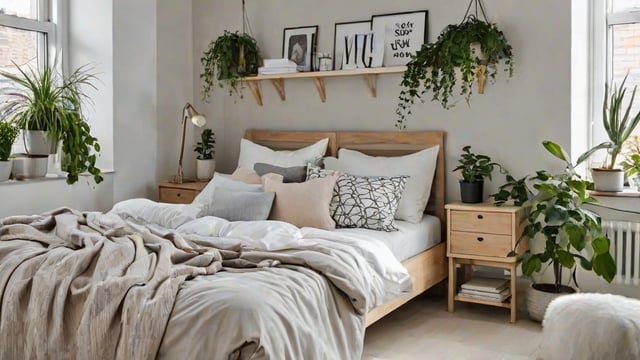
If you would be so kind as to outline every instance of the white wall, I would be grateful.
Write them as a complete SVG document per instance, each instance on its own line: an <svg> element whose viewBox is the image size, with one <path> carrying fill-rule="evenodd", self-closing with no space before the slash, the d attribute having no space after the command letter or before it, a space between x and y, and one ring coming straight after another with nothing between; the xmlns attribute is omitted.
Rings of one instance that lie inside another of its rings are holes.
<svg viewBox="0 0 640 360"><path fill-rule="evenodd" d="M463 101L453 110L444 110L436 103L416 104L408 130L445 130L448 135L446 142L447 168L453 169L463 146L469 144L474 151L488 154L507 167L517 176L542 168L556 168L561 165L545 153L540 142L549 138L570 149L571 91L571 1L542 0L534 1L495 0L485 4L490 21L497 22L515 50L515 74L509 81L502 73L496 84L488 86L485 95L474 95L470 109ZM220 170L232 171L237 161L239 139L247 128L303 130L395 130L394 126L400 75L383 75L378 78L378 98L371 97L361 77L326 79L327 102L322 104L311 80L290 80L286 82L286 101L282 102L269 83L263 84L264 107L257 106L249 92L245 91L244 99L226 96L225 91L215 88L212 104L199 104L205 113L216 122L219 141L217 158ZM254 34L265 58L281 57L283 27L319 25L318 52L333 52L333 31L335 22L369 19L370 15L421 9L429 9L429 41L433 41L447 24L459 22L468 4L467 0L435 1L403 0L388 2L326 0L322 1L300 0L294 3L284 0L257 1L249 0L246 4ZM198 74L203 70L198 61L205 47L225 30L241 30L241 15L240 2L218 0L193 0L194 24L194 93L200 90ZM451 173L447 178L447 200L459 199L459 189L456 177ZM485 191L492 192L505 179L497 174L494 183L487 186Z"/></svg>

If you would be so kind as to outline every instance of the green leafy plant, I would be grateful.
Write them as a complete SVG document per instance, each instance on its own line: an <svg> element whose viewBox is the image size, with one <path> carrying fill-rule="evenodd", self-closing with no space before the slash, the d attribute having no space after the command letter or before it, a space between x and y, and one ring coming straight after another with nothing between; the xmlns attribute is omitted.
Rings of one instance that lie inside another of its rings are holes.
<svg viewBox="0 0 640 360"><path fill-rule="evenodd" d="M506 173L506 183L500 186L498 192L491 195L494 200L494 205L499 206L506 204L508 201L512 200L514 206L523 206L533 195L527 184L528 176L518 179L514 178L510 173Z"/></svg>
<svg viewBox="0 0 640 360"><path fill-rule="evenodd" d="M211 42L201 59L201 63L203 66L203 72L200 76L202 83L202 99L208 103L216 80L221 88L226 84L228 87L229 95L236 93L242 96L241 90L239 86L243 77L250 75L256 75L260 64L262 60L260 56L256 40L246 33L230 32L225 30L223 35L219 36L216 40Z"/></svg>
<svg viewBox="0 0 640 360"><path fill-rule="evenodd" d="M210 160L214 158L215 154L215 135L212 130L207 128L202 131L201 136L201 141L197 143L194 147L194 151L198 153L197 160Z"/></svg>
<svg viewBox="0 0 640 360"><path fill-rule="evenodd" d="M640 111L634 115L631 114L636 93L637 86L635 86L625 109L623 103L626 93L625 83L629 74L626 75L619 87L614 84L610 94L609 84L605 84L605 90L602 113L603 124L609 140L602 143L590 149L580 156L577 161L580 163L588 158L598 150L605 149L608 151L610 161L606 167L608 169L613 169L624 144L640 122Z"/></svg>
<svg viewBox="0 0 640 360"><path fill-rule="evenodd" d="M483 181L485 178L492 179L492 172L496 167L503 171L502 165L492 161L490 157L486 155L471 153L471 146L464 146L459 161L459 165L452 171L461 171L464 182L474 182Z"/></svg>
<svg viewBox="0 0 640 360"><path fill-rule="evenodd" d="M0 161L8 161L11 154L11 149L18 135L19 131L13 124L4 121L0 121Z"/></svg>
<svg viewBox="0 0 640 360"><path fill-rule="evenodd" d="M45 67L39 71L30 68L26 69L14 64L20 73L16 75L6 72L0 72L0 76L9 80L15 86L1 90L7 99L0 109L2 116L22 129L47 131L49 139L54 142L62 141L63 161L62 170L67 172L67 183L72 184L78 181L79 174L86 171L92 175L96 183L102 182L103 178L100 169L95 166L100 147L97 139L91 135L90 128L85 119L83 109L86 102L90 101L83 88L87 87L97 89L93 83L96 79L89 66L84 66L77 69L68 76L64 76L51 67Z"/></svg>
<svg viewBox="0 0 640 360"><path fill-rule="evenodd" d="M631 177L640 175L640 136L634 135L628 139L625 143L623 147L623 153L624 160L621 165L625 171L627 176Z"/></svg>
<svg viewBox="0 0 640 360"><path fill-rule="evenodd" d="M560 293L562 288L562 269L566 268L572 270L574 281L578 264L587 271L592 271L609 282L613 280L616 270L615 261L609 252L610 240L603 234L600 217L583 206L596 201L588 195L587 190L592 189L592 183L580 177L564 149L559 145L550 141L544 141L543 146L552 155L566 163L565 171L559 174L552 174L544 170L537 171L535 175L516 181L519 187L523 186L527 189L517 193L535 194L523 204L531 207L522 239L534 239L540 234L545 240L544 250L540 252L526 251L519 257L524 275L529 276L542 270L542 265L547 264L553 268L554 276L553 292ZM531 191L527 184L531 184L535 191Z"/></svg>
<svg viewBox="0 0 640 360"><path fill-rule="evenodd" d="M440 102L444 109L449 109L455 104L450 101L459 82L459 92L469 104L473 92L472 88L478 69L486 69L486 76L490 82L494 82L498 71L498 65L503 64L510 77L513 73L513 56L512 49L503 32L498 29L496 24L486 22L471 16L461 23L447 26L438 37L437 42L424 44L407 65L401 84L402 88L396 110L398 118L395 126L401 130L406 128L406 117L411 114L411 109L417 99L424 102L423 95L428 92L432 93L431 100ZM479 45L482 54L477 53L473 45Z"/></svg>

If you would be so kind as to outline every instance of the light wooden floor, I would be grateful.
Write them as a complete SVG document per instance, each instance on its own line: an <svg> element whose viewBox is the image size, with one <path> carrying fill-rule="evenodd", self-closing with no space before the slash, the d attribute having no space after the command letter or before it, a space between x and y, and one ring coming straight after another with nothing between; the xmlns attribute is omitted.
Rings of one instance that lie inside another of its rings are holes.
<svg viewBox="0 0 640 360"><path fill-rule="evenodd" d="M519 319L516 324L509 323L509 310L480 305L456 302L456 312L451 314L446 311L446 298L427 295L423 295L416 298L376 323L366 330L363 360L427 359L472 359L476 360L487 359L534 359L541 336L541 325L519 314Z"/></svg>

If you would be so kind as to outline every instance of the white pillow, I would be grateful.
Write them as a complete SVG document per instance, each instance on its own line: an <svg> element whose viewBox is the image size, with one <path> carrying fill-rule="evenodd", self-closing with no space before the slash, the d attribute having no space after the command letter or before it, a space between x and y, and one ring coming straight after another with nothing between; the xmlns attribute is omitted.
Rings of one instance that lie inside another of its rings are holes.
<svg viewBox="0 0 640 360"><path fill-rule="evenodd" d="M256 144L246 139L241 139L238 167L253 169L255 163L265 163L281 167L306 166L308 162L324 156L328 145L328 137L308 146L294 151L281 150L283 151L276 151L264 146Z"/></svg>
<svg viewBox="0 0 640 360"><path fill-rule="evenodd" d="M435 146L409 155L394 157L370 156L357 151L345 149L340 149L338 154L339 158L326 157L324 161L326 169L339 171L357 176L409 176L395 217L397 219L417 223L422 220L424 210L428 202L436 166L439 146Z"/></svg>
<svg viewBox="0 0 640 360"><path fill-rule="evenodd" d="M129 199L115 204L110 212L116 214L125 220L132 219L140 223L147 224L151 223L159 225L166 228L175 229L181 225L193 220L200 216L201 209L195 206L183 204L177 204L159 203L146 199Z"/></svg>
<svg viewBox="0 0 640 360"><path fill-rule="evenodd" d="M224 188L231 191L254 192L262 192L263 188L262 184L249 184L239 181L234 180L222 174L216 172L212 180L207 185L195 198L192 203L193 206L201 208L204 216L208 214L214 199L215 188L218 187Z"/></svg>

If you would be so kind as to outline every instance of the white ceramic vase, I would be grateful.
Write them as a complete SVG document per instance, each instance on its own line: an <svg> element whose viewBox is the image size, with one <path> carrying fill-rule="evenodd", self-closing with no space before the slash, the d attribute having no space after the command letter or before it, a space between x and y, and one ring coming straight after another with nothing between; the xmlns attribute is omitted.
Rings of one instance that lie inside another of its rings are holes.
<svg viewBox="0 0 640 360"><path fill-rule="evenodd" d="M9 161L0 161L0 183L9 179L11 174L13 164L12 160L7 160Z"/></svg>
<svg viewBox="0 0 640 360"><path fill-rule="evenodd" d="M48 132L44 131L28 130L23 130L24 141L26 150L29 155L48 155L57 153L58 142L51 142L48 136Z"/></svg>
<svg viewBox="0 0 640 360"><path fill-rule="evenodd" d="M624 171L621 169L612 169L596 168L592 168L592 178L595 186L595 190L600 191L615 192L619 192L623 191L624 185Z"/></svg>
<svg viewBox="0 0 640 360"><path fill-rule="evenodd" d="M37 178L46 176L48 168L48 155L33 155L29 156L16 157L14 160L14 173L16 179L24 179Z"/></svg>
<svg viewBox="0 0 640 360"><path fill-rule="evenodd" d="M209 160L197 160L196 176L198 180L209 180L213 177L215 170L215 159Z"/></svg>

